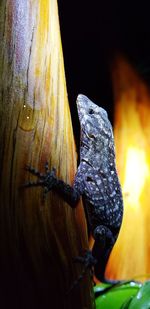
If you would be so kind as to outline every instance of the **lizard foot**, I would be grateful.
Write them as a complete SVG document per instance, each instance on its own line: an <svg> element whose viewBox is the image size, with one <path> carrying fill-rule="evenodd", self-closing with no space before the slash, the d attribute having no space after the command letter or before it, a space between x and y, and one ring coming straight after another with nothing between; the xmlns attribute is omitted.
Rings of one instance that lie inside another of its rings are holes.
<svg viewBox="0 0 150 309"><path fill-rule="evenodd" d="M86 250L84 256L78 256L74 258L74 261L80 263L85 264L83 265L87 268L92 268L97 262L97 261L93 256L91 251L90 250Z"/></svg>
<svg viewBox="0 0 150 309"><path fill-rule="evenodd" d="M93 256L91 251L90 250L86 250L84 256L78 256L74 258L74 262L80 263L83 264L83 269L80 275L73 283L71 287L67 292L67 295L69 295L72 290L77 286L82 279L83 279L84 275L85 274L87 269L90 269L92 273L92 278L93 276L93 269L94 265L98 262L97 261Z"/></svg>
<svg viewBox="0 0 150 309"><path fill-rule="evenodd" d="M57 183L56 172L55 168L52 168L51 172L48 167L48 163L46 161L45 168L45 172L44 174L39 172L39 171L32 167L27 165L25 168L28 171L38 178L37 181L33 182L30 182L32 181L26 183L21 186L22 187L40 186L44 187L44 192L43 197L45 200L45 197L48 191L50 191Z"/></svg>

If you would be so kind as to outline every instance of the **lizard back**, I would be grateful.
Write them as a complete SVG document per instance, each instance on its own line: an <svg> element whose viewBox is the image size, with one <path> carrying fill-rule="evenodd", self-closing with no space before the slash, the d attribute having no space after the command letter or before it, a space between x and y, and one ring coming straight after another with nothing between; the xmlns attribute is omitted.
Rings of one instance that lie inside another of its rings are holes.
<svg viewBox="0 0 150 309"><path fill-rule="evenodd" d="M76 177L74 186L79 188L79 185L86 204L88 215L88 220L93 230L97 225L102 223L109 227L116 228L120 227L123 214L123 202L121 189L116 169L115 157L114 140L112 128L111 124L108 118L107 113L104 109L98 106L85 96L80 94L77 99L77 106L81 129L80 156L80 163Z"/></svg>

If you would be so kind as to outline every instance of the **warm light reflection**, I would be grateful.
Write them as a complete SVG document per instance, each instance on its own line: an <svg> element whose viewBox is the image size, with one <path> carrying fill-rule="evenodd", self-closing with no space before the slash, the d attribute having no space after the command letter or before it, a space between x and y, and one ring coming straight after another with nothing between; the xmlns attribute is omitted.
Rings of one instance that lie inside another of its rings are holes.
<svg viewBox="0 0 150 309"><path fill-rule="evenodd" d="M114 62L112 73L114 93L115 109L115 119L114 126L116 153L116 159L118 172L123 192L124 204L124 214L123 221L120 233L109 260L106 271L106 276L110 278L119 279L126 279L137 278L141 275L150 274L150 247L149 243L150 227L150 91L148 87L138 74L124 58L119 56ZM143 276L143 280L148 278Z"/></svg>
<svg viewBox="0 0 150 309"><path fill-rule="evenodd" d="M124 198L127 199L128 204L132 207L135 207L140 206L139 200L140 200L141 193L143 189L146 179L148 175L148 165L146 161L146 155L144 151L144 150L132 147L129 147L127 151L127 155L125 165L125 178L123 186L122 186Z"/></svg>

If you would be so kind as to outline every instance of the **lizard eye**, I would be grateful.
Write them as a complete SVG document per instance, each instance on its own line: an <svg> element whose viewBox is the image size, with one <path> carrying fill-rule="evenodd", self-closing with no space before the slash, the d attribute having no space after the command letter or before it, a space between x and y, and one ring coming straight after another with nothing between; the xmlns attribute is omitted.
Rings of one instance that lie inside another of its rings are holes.
<svg viewBox="0 0 150 309"><path fill-rule="evenodd" d="M93 179L89 176L87 176L86 180L89 181L93 181Z"/></svg>
<svg viewBox="0 0 150 309"><path fill-rule="evenodd" d="M89 134L89 137L93 139L95 139L95 136L93 134Z"/></svg>
<svg viewBox="0 0 150 309"><path fill-rule="evenodd" d="M94 110L93 109L89 109L89 114L94 114Z"/></svg>

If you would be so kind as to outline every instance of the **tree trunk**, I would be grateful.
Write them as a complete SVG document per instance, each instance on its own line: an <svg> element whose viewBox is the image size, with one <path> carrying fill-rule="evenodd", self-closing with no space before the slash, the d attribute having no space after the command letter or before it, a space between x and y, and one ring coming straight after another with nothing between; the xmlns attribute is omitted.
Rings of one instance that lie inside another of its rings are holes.
<svg viewBox="0 0 150 309"><path fill-rule="evenodd" d="M47 194L45 202L42 202L43 189L39 187L25 188L20 188L21 185L29 181L35 181L36 177L32 175L24 169L25 165L30 165L44 172L44 165L47 160L50 168L55 167L57 172L57 176L68 183L72 184L76 168L76 155L66 89L63 60L56 0L39 0L35 1L17 0L1 0L0 7L0 146L0 277L0 298L4 308L8 308L10 300L13 308L65 308L69 309L94 308L91 280L88 271L80 284L66 297L66 293L73 283L82 272L82 265L74 264L73 257L82 254L82 250L88 247L84 212L81 201L74 210L56 194L52 191Z"/></svg>

